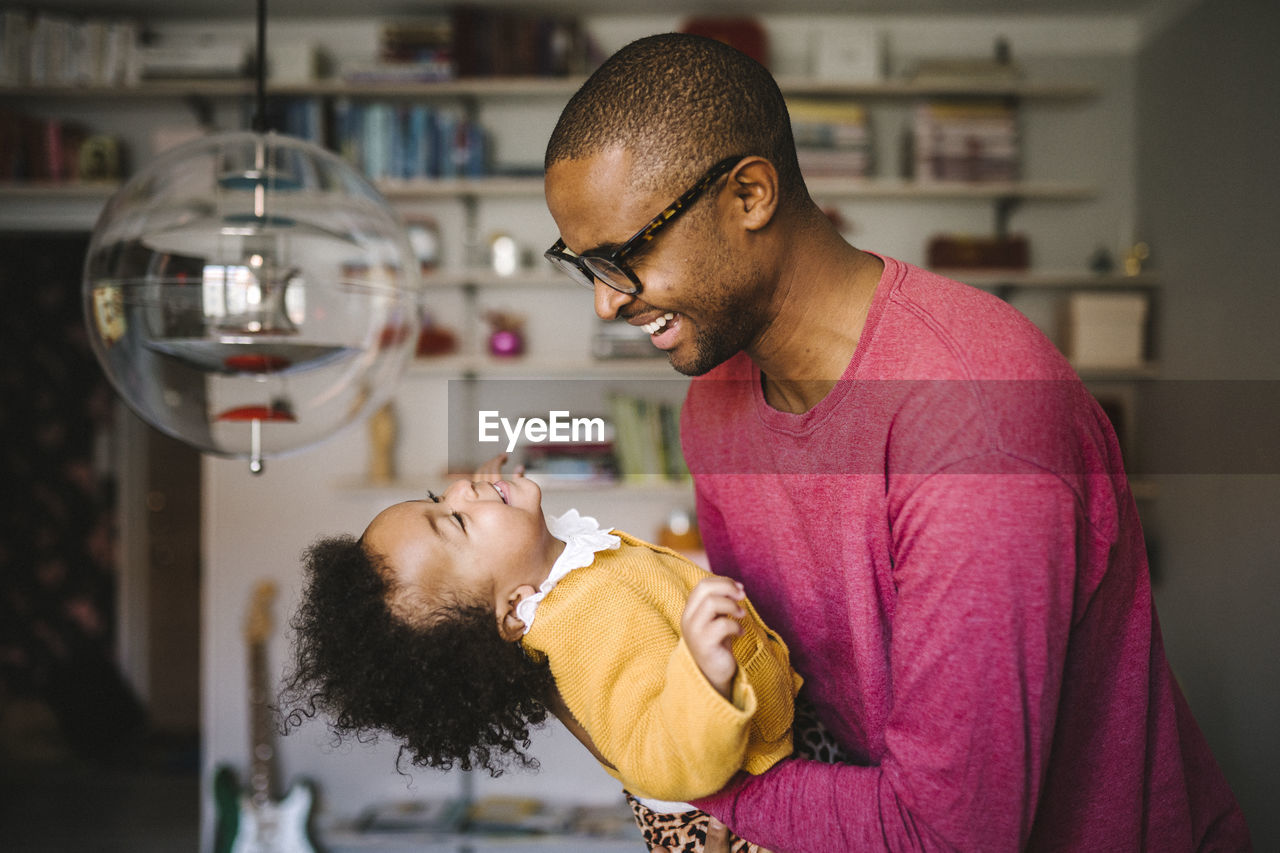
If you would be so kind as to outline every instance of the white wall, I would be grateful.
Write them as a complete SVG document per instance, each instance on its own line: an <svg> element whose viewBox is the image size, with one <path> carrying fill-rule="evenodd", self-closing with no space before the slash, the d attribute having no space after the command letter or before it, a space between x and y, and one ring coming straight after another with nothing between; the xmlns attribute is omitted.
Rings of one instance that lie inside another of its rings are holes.
<svg viewBox="0 0 1280 853"><path fill-rule="evenodd" d="M1037 265L1079 269L1098 244L1117 252L1134 236L1132 63L1139 29L1132 19L1105 17L1076 18L928 19L778 16L765 19L775 41L778 73L804 73L806 42L818 28L873 26L885 32L896 64L915 54L988 54L997 35L1011 38L1015 54L1044 76L1074 78L1102 85L1102 97L1077 104L1028 106L1026 167L1033 178L1078 180L1098 186L1098 199L1083 203L1029 205L1014 215L1014 227L1032 232ZM363 430L358 428L321 447L287 459L269 461L265 476L252 477L243 463L209 459L205 464L204 737L206 762L247 766L249 745L242 620L252 587L262 577L277 580L282 592L276 616L283 624L297 599L299 554L318 534L358 531L385 503L408 496L343 488L363 473L366 453ZM320 784L327 814L348 817L374 801L453 794L461 789L460 777L414 771L412 789L393 767L395 746L331 750L323 727L315 724L289 737L281 745L285 779L308 775ZM990 231L992 216L989 203L863 202L842 204L855 227L850 237L857 244L919 262L926 237L935 230ZM552 728L535 745L544 767L539 774L474 780L477 793L520 792L551 799L605 800L617 797L617 787L561 730ZM406 468L414 475L437 476L444 381L412 377L402 395ZM589 508L608 521L619 515L639 535L653 535L665 506L640 497L601 501ZM601 17L590 21L607 52L635 37L675 26L677 19ZM537 202L505 209L485 201L482 217L515 222L531 242L550 243L555 230ZM545 136L559 106L542 104L537 116L511 122L517 133ZM268 648L274 669L283 668L289 649L279 632ZM514 142L521 162L539 162L541 142ZM892 139L905 107L890 107L885 129ZM585 293L580 305L556 310L591 312ZM564 503L571 498L554 494L549 501Z"/></svg>
<svg viewBox="0 0 1280 853"><path fill-rule="evenodd" d="M1184 381L1186 406L1152 430L1154 446L1224 448L1224 442L1274 451L1280 420L1280 355L1280 254L1276 236L1280 221L1280 161L1274 146L1280 135L1280 61L1273 36L1280 31L1280 5L1262 0L1207 0L1155 33L1139 57L1138 173L1141 222L1164 281L1159 341L1165 377ZM1160 498L1150 530L1159 546L1161 577L1155 590L1170 660L1249 821L1256 850L1280 850L1280 816L1275 807L1280 778L1280 630L1276 604L1280 596L1280 475L1273 463L1267 470L1202 468L1160 478ZM1212 396L1253 406L1250 418L1205 402ZM1219 393L1232 387L1245 395Z"/></svg>

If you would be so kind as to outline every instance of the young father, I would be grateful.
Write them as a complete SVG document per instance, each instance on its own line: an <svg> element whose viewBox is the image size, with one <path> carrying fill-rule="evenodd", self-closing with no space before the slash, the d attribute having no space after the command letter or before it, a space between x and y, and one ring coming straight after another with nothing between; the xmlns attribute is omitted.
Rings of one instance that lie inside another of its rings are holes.
<svg viewBox="0 0 1280 853"><path fill-rule="evenodd" d="M1153 605L1142 533L1111 425L1063 358L1031 324L1003 302L963 285L847 244L811 200L801 177L784 101L766 69L719 42L671 33L631 43L594 74L565 108L546 152L546 199L561 236L547 256L594 292L596 314L644 327L677 370L694 377L683 411L683 448L696 482L699 522L714 571L741 580L764 617L786 640L817 714L857 762L846 766L792 758L758 777L741 776L701 806L743 838L777 851L916 850L1192 851L1249 849L1244 819L1169 669Z"/></svg>

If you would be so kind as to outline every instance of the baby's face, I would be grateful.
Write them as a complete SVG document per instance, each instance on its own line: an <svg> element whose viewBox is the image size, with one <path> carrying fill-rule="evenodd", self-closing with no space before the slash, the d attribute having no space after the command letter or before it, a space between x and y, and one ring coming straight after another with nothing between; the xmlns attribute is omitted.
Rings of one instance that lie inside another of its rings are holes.
<svg viewBox="0 0 1280 853"><path fill-rule="evenodd" d="M422 594L408 599L439 600L446 593L493 603L496 615L514 589L522 585L538 586L548 573L560 543L548 533L541 507L541 489L532 480L517 478L512 481L454 481L442 496L396 504L378 514L363 535L370 549L384 557L403 589Z"/></svg>

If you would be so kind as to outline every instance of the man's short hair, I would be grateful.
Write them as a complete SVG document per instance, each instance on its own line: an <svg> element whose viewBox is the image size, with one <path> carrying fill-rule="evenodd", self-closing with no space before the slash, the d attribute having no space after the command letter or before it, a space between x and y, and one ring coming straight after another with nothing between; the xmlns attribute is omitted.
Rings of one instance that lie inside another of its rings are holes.
<svg viewBox="0 0 1280 853"><path fill-rule="evenodd" d="M797 162L789 115L782 94L768 70L751 58L720 41L685 34L669 33L640 38L618 51L594 73L566 105L548 144L544 166L549 167L563 160L588 158L618 147L630 150L634 159L632 181L647 190L680 193L715 162L732 155L757 155L770 160L778 171L783 198L796 198L807 195Z"/></svg>

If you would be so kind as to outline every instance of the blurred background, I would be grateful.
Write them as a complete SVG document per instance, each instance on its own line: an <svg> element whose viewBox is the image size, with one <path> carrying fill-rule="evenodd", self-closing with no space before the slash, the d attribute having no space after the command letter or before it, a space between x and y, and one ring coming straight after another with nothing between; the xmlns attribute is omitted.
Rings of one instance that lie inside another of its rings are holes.
<svg viewBox="0 0 1280 853"><path fill-rule="evenodd" d="M209 850L215 841L217 768L245 787L257 755L278 798L303 779L315 789L311 834L325 850L459 849L446 835L465 820L506 840L472 841L485 849L640 849L614 783L558 725L537 733L538 774L397 773L395 744L336 746L320 722L283 736L253 726L256 693L273 693L290 656L287 623L299 590L299 554L319 534L359 531L380 507L415 496L499 448L471 442L476 408L545 417L555 408L609 420L608 433L555 447L526 441L515 452L546 484L548 512L578 506L637 534L698 552L691 486L670 429L684 386L660 358L595 321L587 295L543 267L539 254L558 236L541 197L542 150L562 106L593 66L634 37L680 29L713 34L760 56L787 94L811 192L854 245L940 270L1011 300L1069 355L1117 425L1144 520L1161 627L1171 664L1251 824L1257 850L1280 849L1280 821L1273 806L1280 763L1280 532L1280 412L1278 103L1280 6L1268 0L938 0L647 2L642 10L600 0L435 7L388 0L273 0L268 28L272 127L332 148L376 183L408 225L429 293L416 356L391 404L370 421L252 475L244 460L206 457L139 422L116 398L87 346L80 296L81 264L96 217L113 190L161 151L210 131L248 127L254 6L204 0L72 0L0 5L0 465L0 835L11 850Z"/></svg>

